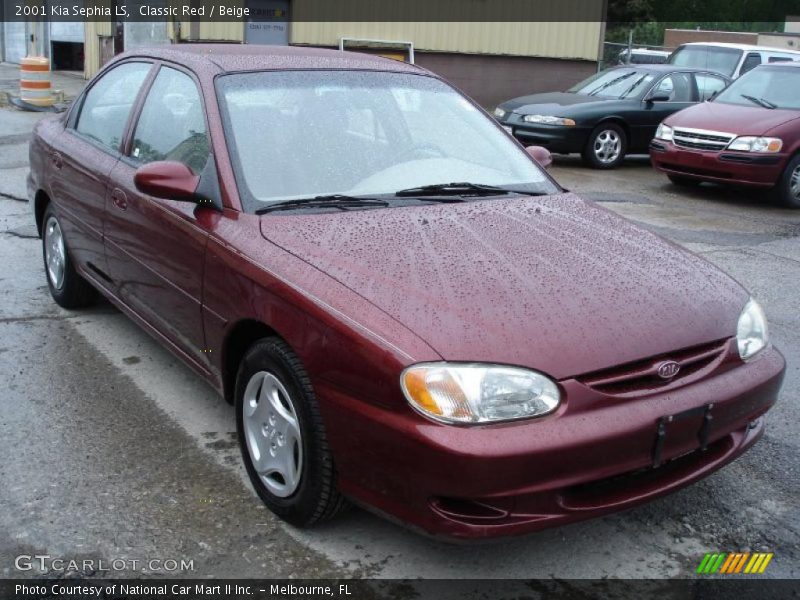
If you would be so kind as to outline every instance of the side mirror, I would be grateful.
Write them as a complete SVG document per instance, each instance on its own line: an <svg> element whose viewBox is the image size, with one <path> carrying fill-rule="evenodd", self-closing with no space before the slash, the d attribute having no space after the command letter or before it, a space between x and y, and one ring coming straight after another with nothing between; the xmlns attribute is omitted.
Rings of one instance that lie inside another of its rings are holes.
<svg viewBox="0 0 800 600"><path fill-rule="evenodd" d="M155 197L180 201L197 202L196 192L200 181L200 176L194 174L188 166L180 162L174 161L159 161L146 164L138 168L134 175L134 184L139 191Z"/></svg>
<svg viewBox="0 0 800 600"><path fill-rule="evenodd" d="M551 154L549 150L541 146L526 146L526 151L543 169L549 169L553 162Z"/></svg>
<svg viewBox="0 0 800 600"><path fill-rule="evenodd" d="M658 102L666 102L670 100L670 95L665 93L657 93L646 97L645 101L649 103Z"/></svg>

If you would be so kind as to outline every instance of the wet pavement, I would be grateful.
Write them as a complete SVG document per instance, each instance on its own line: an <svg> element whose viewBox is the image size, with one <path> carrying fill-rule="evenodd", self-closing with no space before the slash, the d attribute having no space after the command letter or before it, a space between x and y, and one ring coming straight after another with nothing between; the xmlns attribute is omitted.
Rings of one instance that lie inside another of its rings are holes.
<svg viewBox="0 0 800 600"><path fill-rule="evenodd" d="M800 280L800 213L764 205L751 194L704 187L688 191L677 189L640 159L632 159L619 171L600 173L583 169L572 157L557 157L553 175L565 185L707 257L745 284L765 306L774 342L783 350L789 366L781 400L768 416L766 437L738 461L696 485L636 510L500 543L453 546L418 536L357 508L315 530L299 531L283 524L264 509L246 479L235 444L233 412L203 382L107 302L77 313L61 310L49 299L39 247L24 196L28 133L38 116L0 109L0 375L4 384L0 403L0 576L42 576L41 571L15 571L14 558L21 554L46 553L55 557L157 561L193 561L190 570L145 569L144 573L160 575L238 577L513 577L532 578L671 577L691 574L706 551L775 551L766 577L799 577L800 551L798 392L800 384L800 316L797 311ZM141 561L138 566L111 575L142 573Z"/></svg>

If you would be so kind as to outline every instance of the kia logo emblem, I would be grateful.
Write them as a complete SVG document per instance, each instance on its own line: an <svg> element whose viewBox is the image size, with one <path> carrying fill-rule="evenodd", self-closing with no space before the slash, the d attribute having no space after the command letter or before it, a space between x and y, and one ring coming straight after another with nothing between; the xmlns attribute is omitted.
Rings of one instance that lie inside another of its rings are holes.
<svg viewBox="0 0 800 600"><path fill-rule="evenodd" d="M660 377L664 379L670 379L676 376L680 370L680 366L677 362L673 361L667 361L662 363L658 367L657 372Z"/></svg>

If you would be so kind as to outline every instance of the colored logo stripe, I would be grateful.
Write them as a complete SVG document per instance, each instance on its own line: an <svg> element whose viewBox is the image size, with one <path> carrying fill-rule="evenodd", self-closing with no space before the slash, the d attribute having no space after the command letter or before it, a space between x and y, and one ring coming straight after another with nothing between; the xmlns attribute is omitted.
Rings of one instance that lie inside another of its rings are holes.
<svg viewBox="0 0 800 600"><path fill-rule="evenodd" d="M700 564L697 568L696 573L701 574L736 574L740 573L753 574L759 574L763 573L775 554L772 553L706 553Z"/></svg>

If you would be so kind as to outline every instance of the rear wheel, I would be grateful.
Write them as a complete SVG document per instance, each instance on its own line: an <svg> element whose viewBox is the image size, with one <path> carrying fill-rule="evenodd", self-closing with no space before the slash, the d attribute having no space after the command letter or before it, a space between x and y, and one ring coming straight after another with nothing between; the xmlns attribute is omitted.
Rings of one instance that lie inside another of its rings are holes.
<svg viewBox="0 0 800 600"><path fill-rule="evenodd" d="M614 169L622 163L627 149L627 137L622 127L614 123L601 123L592 132L582 154L585 163L594 168L601 169Z"/></svg>
<svg viewBox="0 0 800 600"><path fill-rule="evenodd" d="M236 403L237 429L241 451L250 480L261 499L273 513L295 526L305 527L333 517L345 507L345 500L336 488L334 467L322 421L311 383L299 360L286 343L272 336L256 342L246 353L240 365L236 383Z"/></svg>
<svg viewBox="0 0 800 600"><path fill-rule="evenodd" d="M668 177L669 179L674 185L682 187L696 187L700 185L701 181L692 178L680 176L669 174Z"/></svg>
<svg viewBox="0 0 800 600"><path fill-rule="evenodd" d="M773 192L776 200L783 206L790 208L800 209L800 155L797 155L789 162Z"/></svg>
<svg viewBox="0 0 800 600"><path fill-rule="evenodd" d="M84 307L92 303L95 296L95 290L86 280L77 273L68 252L62 228L52 206L48 206L44 213L42 235L44 265L49 289L55 302L63 308L72 309Z"/></svg>

